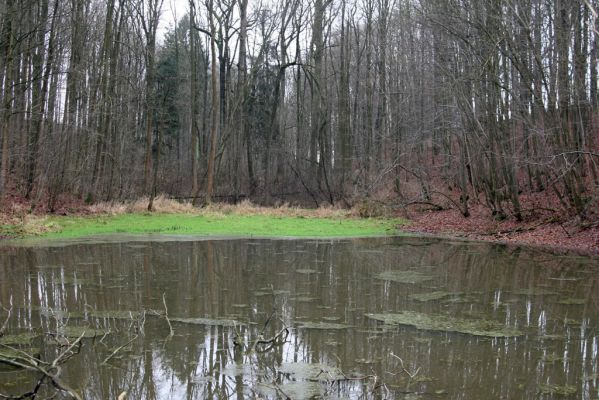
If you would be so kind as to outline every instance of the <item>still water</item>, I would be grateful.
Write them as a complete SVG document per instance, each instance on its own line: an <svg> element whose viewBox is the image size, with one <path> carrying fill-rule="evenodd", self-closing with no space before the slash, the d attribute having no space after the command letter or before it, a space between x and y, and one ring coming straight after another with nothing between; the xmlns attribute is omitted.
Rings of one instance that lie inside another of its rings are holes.
<svg viewBox="0 0 599 400"><path fill-rule="evenodd" d="M88 399L201 399L205 398L494 399L599 399L599 368L597 357L599 342L599 263L596 259L551 254L541 251L494 245L416 238L374 238L345 240L115 240L107 242L64 243L47 247L5 246L0 249L0 327L11 310L4 337L0 338L0 357L23 360L26 353L49 364L67 350L69 355L59 362L60 381ZM16 396L35 389L41 374L0 365L0 394ZM59 398L70 398L45 380L38 389L41 397L57 394Z"/></svg>

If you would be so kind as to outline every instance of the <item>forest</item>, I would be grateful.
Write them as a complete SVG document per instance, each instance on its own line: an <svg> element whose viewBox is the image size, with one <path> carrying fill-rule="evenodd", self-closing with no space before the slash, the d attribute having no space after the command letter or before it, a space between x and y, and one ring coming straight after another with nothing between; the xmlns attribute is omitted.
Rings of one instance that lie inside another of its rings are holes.
<svg viewBox="0 0 599 400"><path fill-rule="evenodd" d="M598 0L283 0L256 2L245 0L189 0L176 10L166 0L4 0L0 1L0 120L1 144L0 189L2 197L20 196L51 213L67 195L88 203L132 199L160 194L201 204L212 201L238 202L244 198L263 205L287 203L315 206L327 204L349 207L367 199L401 205L450 205L467 218L473 205L482 206L493 218L523 220L539 209L595 226L599 218L598 62L599 40ZM168 14L175 21L162 34L158 24Z"/></svg>

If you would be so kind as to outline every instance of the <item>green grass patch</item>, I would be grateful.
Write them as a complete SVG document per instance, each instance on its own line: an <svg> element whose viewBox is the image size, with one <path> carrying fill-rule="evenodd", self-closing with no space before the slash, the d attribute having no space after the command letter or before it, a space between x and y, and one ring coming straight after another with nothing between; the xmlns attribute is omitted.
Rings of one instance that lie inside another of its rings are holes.
<svg viewBox="0 0 599 400"><path fill-rule="evenodd" d="M142 214L130 213L111 216L76 217L51 217L39 222L50 228L45 232L34 236L49 238L75 238L107 234L123 233L130 234L147 234L151 233L212 236L279 237L353 237L398 234L398 226L406 222L399 219L365 219L348 217L340 218L326 218L294 216L284 216L219 214L211 215L176 214Z"/></svg>

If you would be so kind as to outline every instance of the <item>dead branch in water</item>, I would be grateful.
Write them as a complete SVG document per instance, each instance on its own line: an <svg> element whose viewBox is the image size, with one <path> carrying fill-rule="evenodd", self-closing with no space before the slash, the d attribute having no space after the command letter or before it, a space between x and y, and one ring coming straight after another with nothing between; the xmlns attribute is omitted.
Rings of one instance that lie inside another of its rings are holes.
<svg viewBox="0 0 599 400"><path fill-rule="evenodd" d="M110 359L114 357L117 353L137 339L139 335L136 334L134 337L124 344L115 349L112 353L103 360L101 364L102 365L106 364Z"/></svg>
<svg viewBox="0 0 599 400"><path fill-rule="evenodd" d="M271 350L275 347L280 346L285 343L288 337L289 333L289 329L285 326L276 333L273 337L266 339L264 338L264 334L268 326L273 319L276 314L274 307L271 313L265 322L262 329L257 337L252 344L248 351L249 353L254 352L263 353L267 352Z"/></svg>
<svg viewBox="0 0 599 400"><path fill-rule="evenodd" d="M287 327L283 327L276 335L268 339L257 339L253 347L257 352L262 353L267 352L277 346L280 346L286 342L289 334L289 330ZM258 349L258 346L266 346L266 347Z"/></svg>
<svg viewBox="0 0 599 400"><path fill-rule="evenodd" d="M7 312L7 316L5 320L0 328L0 337L2 337L3 336L5 332L9 321L11 316L12 310L13 309L12 306L8 309L3 309Z"/></svg>
<svg viewBox="0 0 599 400"><path fill-rule="evenodd" d="M170 332L169 334L169 338L173 336L174 336L174 331L170 320L168 314L168 309L166 303L165 297L165 293L163 293L162 300L163 298L164 312L164 317L166 320L168 324Z"/></svg>
<svg viewBox="0 0 599 400"><path fill-rule="evenodd" d="M159 317L161 317L165 319L169 327L169 334L167 338L168 339L172 338L174 335L174 330L173 328L169 317L167 303L166 305L165 293L163 293L162 298L163 305L164 307L164 311L162 312L154 310L150 310L153 314Z"/></svg>
<svg viewBox="0 0 599 400"><path fill-rule="evenodd" d="M418 367L415 371L411 372L409 371L405 368L403 360L398 356L393 353L390 353L391 356L399 360L402 372L406 373L409 377L410 379L414 379L419 372L420 371L420 367Z"/></svg>
<svg viewBox="0 0 599 400"><path fill-rule="evenodd" d="M0 395L0 397L8 399L16 399L35 398L40 389L45 381L49 381L56 389L65 393L77 400L82 400L82 398L76 391L63 381L60 377L62 370L61 365L80 352L81 346L81 342L86 332L84 332L73 342L68 344L67 348L63 351L50 363L44 361L18 349L5 345L0 345L13 353L10 357L6 356L0 355L0 363L42 374L33 390L17 396L12 396Z"/></svg>

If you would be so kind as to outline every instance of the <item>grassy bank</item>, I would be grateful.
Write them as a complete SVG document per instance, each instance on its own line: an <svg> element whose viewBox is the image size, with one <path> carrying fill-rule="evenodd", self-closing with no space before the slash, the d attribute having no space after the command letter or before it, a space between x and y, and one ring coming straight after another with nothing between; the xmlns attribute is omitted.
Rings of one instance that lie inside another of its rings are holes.
<svg viewBox="0 0 599 400"><path fill-rule="evenodd" d="M162 214L147 215L141 214L123 214L123 215L99 217L49 218L53 231L42 236L58 238L68 238L110 233L153 233L207 235L264 236L298 236L302 237L341 236L366 236L392 233L397 222L392 220L308 218L302 217L282 217L259 215L196 215Z"/></svg>
<svg viewBox="0 0 599 400"><path fill-rule="evenodd" d="M133 205L94 210L94 214L86 216L49 216L27 217L2 226L3 237L16 237L72 238L115 233L140 234L152 233L215 236L306 237L347 237L384 235L397 233L398 226L404 224L403 220L392 218L365 219L356 217L348 211L333 209L323 209L311 210L287 207L265 208L246 204L240 206L216 205L201 209L162 206L158 212L151 213L143 212Z"/></svg>

